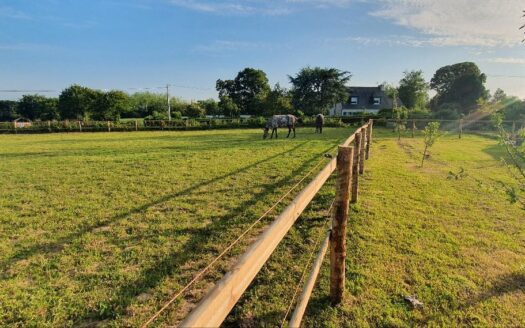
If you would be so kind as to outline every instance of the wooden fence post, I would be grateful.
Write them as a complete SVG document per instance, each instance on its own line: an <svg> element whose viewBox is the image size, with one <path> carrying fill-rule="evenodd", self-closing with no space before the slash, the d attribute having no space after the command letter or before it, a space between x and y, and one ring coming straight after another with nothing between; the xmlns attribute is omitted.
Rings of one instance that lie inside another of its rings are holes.
<svg viewBox="0 0 525 328"><path fill-rule="evenodd" d="M342 301L345 288L345 270L346 248L346 231L349 208L350 192L350 187L352 179L353 155L353 148L340 146L337 158L337 169L336 196L332 218L332 227L330 243L330 292L332 304L338 304Z"/></svg>
<svg viewBox="0 0 525 328"><path fill-rule="evenodd" d="M82 126L81 121L78 121L79 131L80 132L82 132Z"/></svg>
<svg viewBox="0 0 525 328"><path fill-rule="evenodd" d="M111 132L111 128L110 121L107 121L107 124L108 132Z"/></svg>
<svg viewBox="0 0 525 328"><path fill-rule="evenodd" d="M359 174L363 175L364 171L365 153L365 152L367 145L368 140L367 139L367 128L362 128L360 133L361 135L361 146L359 150L356 150L360 152L359 159Z"/></svg>
<svg viewBox="0 0 525 328"><path fill-rule="evenodd" d="M459 139L463 138L462 137L463 129L463 118L460 118L459 121Z"/></svg>
<svg viewBox="0 0 525 328"><path fill-rule="evenodd" d="M135 120L135 131L138 131L138 122L139 121Z"/></svg>
<svg viewBox="0 0 525 328"><path fill-rule="evenodd" d="M373 120L370 120L369 123L367 131L367 136L366 153L366 157L367 161L369 159L370 149L372 141L373 125Z"/></svg>
<svg viewBox="0 0 525 328"><path fill-rule="evenodd" d="M48 120L47 123L49 132L51 132L51 121Z"/></svg>
<svg viewBox="0 0 525 328"><path fill-rule="evenodd" d="M415 135L416 125L415 120L412 120L412 137L413 139Z"/></svg>
<svg viewBox="0 0 525 328"><path fill-rule="evenodd" d="M352 192L351 203L357 203L358 197L359 172L360 152L359 150L361 147L362 140L360 131L355 133L354 144L353 158L352 173Z"/></svg>

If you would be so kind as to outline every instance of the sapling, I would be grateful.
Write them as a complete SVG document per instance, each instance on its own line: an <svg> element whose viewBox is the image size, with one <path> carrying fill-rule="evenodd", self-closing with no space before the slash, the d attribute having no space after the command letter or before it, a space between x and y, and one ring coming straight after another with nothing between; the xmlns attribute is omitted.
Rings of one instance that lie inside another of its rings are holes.
<svg viewBox="0 0 525 328"><path fill-rule="evenodd" d="M499 112L492 113L493 122L497 128L500 140L500 144L505 148L508 160L503 159L503 162L507 167L518 183L518 190L510 186L505 186L507 190L507 193L511 199L511 202L515 203L519 200L525 208L525 203L519 199L518 193L521 194L525 192L525 146L523 146L523 142L525 139L525 129L522 129L516 133L506 131L503 125L503 113Z"/></svg>
<svg viewBox="0 0 525 328"><path fill-rule="evenodd" d="M427 151L428 153L429 148L431 148L440 136L441 135L439 130L440 126L440 122L429 122L423 131L425 148L424 149L423 155L421 163L421 167L423 167L424 161L427 156Z"/></svg>

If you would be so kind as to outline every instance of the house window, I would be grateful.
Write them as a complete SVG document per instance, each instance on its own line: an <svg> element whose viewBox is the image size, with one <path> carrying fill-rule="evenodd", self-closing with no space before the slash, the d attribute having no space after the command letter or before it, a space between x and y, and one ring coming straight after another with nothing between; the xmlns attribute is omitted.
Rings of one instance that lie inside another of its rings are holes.
<svg viewBox="0 0 525 328"><path fill-rule="evenodd" d="M381 103L381 98L379 97L374 97L373 100L373 104L376 105L380 105Z"/></svg>
<svg viewBox="0 0 525 328"><path fill-rule="evenodd" d="M353 95L350 99L350 104L353 105L357 105L358 103L358 97L354 96Z"/></svg>

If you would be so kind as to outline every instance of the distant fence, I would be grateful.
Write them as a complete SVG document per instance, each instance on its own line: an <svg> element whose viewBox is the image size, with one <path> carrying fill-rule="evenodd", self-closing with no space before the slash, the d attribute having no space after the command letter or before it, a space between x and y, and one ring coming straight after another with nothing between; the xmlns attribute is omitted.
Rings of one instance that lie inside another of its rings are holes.
<svg viewBox="0 0 525 328"><path fill-rule="evenodd" d="M125 119L118 121L75 121L71 120L63 121L6 122L0 122L0 133L45 133L68 132L90 132L145 131L172 131L245 128L263 128L266 123L265 117L255 117L251 118L222 118L200 119L154 120L141 120ZM427 118L423 119L404 119L399 121L405 126L405 130L421 130L430 122L440 122L442 130L485 132L496 131L496 127L493 121L489 119L469 119L447 120ZM325 117L325 127L358 126L365 124L372 117L368 116L361 117L354 116L350 117ZM525 122L516 120L512 121L503 121L503 125L506 130L514 132L524 128ZM374 121L376 126L394 127L398 121L378 116ZM298 126L315 127L315 119L306 116Z"/></svg>
<svg viewBox="0 0 525 328"><path fill-rule="evenodd" d="M337 157L332 159L265 230L237 261L233 267L202 300L180 325L182 327L219 327L276 248L295 222L335 170L337 170L336 196L332 213L332 228L322 245L289 324L290 327L298 327L301 321L329 243L330 247L330 293L333 305L342 302L345 283L346 229L350 202L355 203L358 199L358 191L359 175L363 174L365 161L369 156L372 137L373 120L358 128L339 148ZM143 326L148 325L152 320Z"/></svg>
<svg viewBox="0 0 525 328"><path fill-rule="evenodd" d="M263 128L266 123L266 119L262 117L256 117L252 118L239 118L195 119L161 120L138 120L128 119L117 121L76 121L72 120L60 121L44 121L24 122L24 125L19 122L0 122L0 133L45 133L68 132L90 132L143 131L188 130L225 129L246 128ZM330 127L335 127L344 126L345 124L341 118L327 118L325 121L325 126ZM306 117L300 125L313 127L315 124L315 119Z"/></svg>

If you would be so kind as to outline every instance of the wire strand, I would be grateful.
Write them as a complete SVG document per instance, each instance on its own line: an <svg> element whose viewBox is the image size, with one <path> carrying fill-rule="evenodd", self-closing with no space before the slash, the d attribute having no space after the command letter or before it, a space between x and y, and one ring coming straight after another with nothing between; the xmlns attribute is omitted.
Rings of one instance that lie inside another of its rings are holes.
<svg viewBox="0 0 525 328"><path fill-rule="evenodd" d="M296 286L295 291L282 321L280 327L283 328L287 318L295 301L295 299L298 293L306 275L307 270L310 266L314 254L324 235L321 233L325 230L321 228L321 232L315 245L313 246L308 259L303 269L300 280ZM327 216L330 216L333 206L335 202L335 198L327 211ZM329 221L331 220L327 220L323 226L324 229Z"/></svg>
<svg viewBox="0 0 525 328"><path fill-rule="evenodd" d="M196 276L189 282L178 292L157 311L152 317L140 327L145 328L149 325L161 315L175 300L187 290L202 276L219 260L231 249L249 232L264 218L274 209L294 190L309 176L310 176L318 166L326 160L323 158L298 182L289 190L282 196L266 211L253 223L236 239L227 247L204 268L198 272Z"/></svg>

